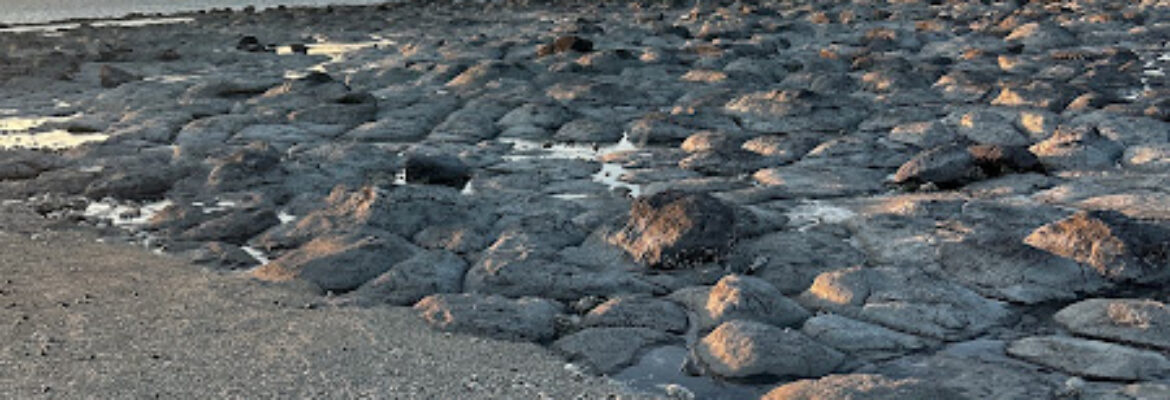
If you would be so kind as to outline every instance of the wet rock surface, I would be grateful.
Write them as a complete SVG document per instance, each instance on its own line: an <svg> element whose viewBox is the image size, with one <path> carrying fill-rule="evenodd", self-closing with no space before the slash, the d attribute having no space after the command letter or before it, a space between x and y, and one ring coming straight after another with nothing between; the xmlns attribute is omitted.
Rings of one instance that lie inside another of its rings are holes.
<svg viewBox="0 0 1170 400"><path fill-rule="evenodd" d="M191 24L0 33L0 121L0 199L28 204L45 218L100 227L109 233L220 271L279 282L356 307L410 306L437 330L544 344L594 373L617 375L640 368L658 350L692 355L643 390L665 393L672 377L705 395L753 392L773 398L1047 398L1074 394L1135 397L1166 391L1164 285L1170 277L1170 192L1165 26L1168 9L1154 2L895 2L773 2L529 4L394 3L381 6L193 14ZM29 139L69 141L65 150L29 150Z"/></svg>

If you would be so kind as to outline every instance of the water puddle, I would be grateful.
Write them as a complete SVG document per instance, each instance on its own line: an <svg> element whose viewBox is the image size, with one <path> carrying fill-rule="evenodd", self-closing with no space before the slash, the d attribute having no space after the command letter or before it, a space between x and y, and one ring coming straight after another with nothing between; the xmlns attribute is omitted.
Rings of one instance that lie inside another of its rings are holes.
<svg viewBox="0 0 1170 400"><path fill-rule="evenodd" d="M23 116L9 117L0 118L0 132L15 132L28 131L42 126L49 123L57 123L66 122L78 117L80 115L73 115L69 116L32 117ZM5 110L5 112L13 114L20 112L14 109Z"/></svg>
<svg viewBox="0 0 1170 400"><path fill-rule="evenodd" d="M604 146L574 143L543 143L524 139L508 138L499 139L500 142L512 145L513 153L503 157L507 161L516 161L530 159L564 159L594 161L600 162L601 157L611 154L622 152L634 151L638 149L625 135L620 141L614 144ZM621 180L622 176L626 173L626 169L619 163L601 162L601 169L596 173L592 175L592 180L604 185L610 190L620 189L627 190L632 197L637 197L641 195L641 185L629 183ZM552 197L565 200L573 200L587 198L591 194L579 193L559 193Z"/></svg>
<svg viewBox="0 0 1170 400"><path fill-rule="evenodd" d="M305 77L310 72L327 72L327 66L346 61L350 53L368 49L376 49L394 46L397 42L384 38L375 36L369 41L345 43L339 42L330 42L323 38L318 38L319 43L305 44L303 49L296 49L291 45L277 46L274 51L279 55L289 55L302 54L312 56L327 56L329 60L310 67L304 71L297 71L291 70L285 72L285 79L299 79Z"/></svg>
<svg viewBox="0 0 1170 400"><path fill-rule="evenodd" d="M64 130L54 130L49 132L31 133L6 133L0 132L0 149L13 148L44 149L58 150L76 147L86 143L105 141L110 136L103 134L74 134Z"/></svg>
<svg viewBox="0 0 1170 400"><path fill-rule="evenodd" d="M20 33L39 32L50 33L81 28L85 24L94 27L140 27L154 25L163 25L187 23L194 22L195 18L181 17L168 17L164 18L143 18L119 20L101 20L85 23L78 22L26 25L22 25L5 28L0 29L0 33Z"/></svg>
<svg viewBox="0 0 1170 400"><path fill-rule="evenodd" d="M126 203L119 203L108 199L89 204L83 212L86 217L107 223L113 226L130 230L139 230L145 226L155 214L174 204L169 200L137 205Z"/></svg>
<svg viewBox="0 0 1170 400"><path fill-rule="evenodd" d="M791 225L796 226L798 231L804 232L813 227L823 224L836 224L844 222L856 216L852 210L832 205L819 200L803 200L801 203L789 210L786 215L789 219Z"/></svg>
<svg viewBox="0 0 1170 400"><path fill-rule="evenodd" d="M0 117L0 149L12 148L49 149L55 150L76 147L86 143L103 141L108 139L108 135L97 133L76 134L59 129L37 132L33 131L49 123L60 123L69 121L78 117L79 115L69 116L37 117L18 116Z"/></svg>

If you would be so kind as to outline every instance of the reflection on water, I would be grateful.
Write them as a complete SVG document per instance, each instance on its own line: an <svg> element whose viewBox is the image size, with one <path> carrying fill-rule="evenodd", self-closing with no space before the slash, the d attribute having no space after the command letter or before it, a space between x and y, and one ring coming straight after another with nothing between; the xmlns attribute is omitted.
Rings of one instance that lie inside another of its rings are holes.
<svg viewBox="0 0 1170 400"><path fill-rule="evenodd" d="M329 60L310 67L305 71L286 71L285 79L297 79L302 78L312 71L321 72L327 72L328 65L344 62L349 54L361 50L383 48L395 45L395 41L377 36L373 36L372 40L368 41L347 43L331 42L323 38L318 38L319 42L305 45L304 54L312 56L327 56ZM278 55L291 55L300 54L293 50L293 46L276 46L275 50Z"/></svg>
<svg viewBox="0 0 1170 400"><path fill-rule="evenodd" d="M60 129L38 132L31 132L47 123L59 123L68 121L77 117L78 115L59 117L6 117L0 118L0 149L11 148L52 149L64 149L79 146L86 143L103 141L107 139L108 135L97 133L76 134Z"/></svg>
<svg viewBox="0 0 1170 400"><path fill-rule="evenodd" d="M194 18L178 17L173 17L169 18L145 18L121 20L101 20L88 23L91 27L138 27L154 25L176 24L194 22ZM45 24L17 26L0 29L0 33L55 32L65 30L79 29L83 25L80 23L56 23L54 24Z"/></svg>
<svg viewBox="0 0 1170 400"><path fill-rule="evenodd" d="M119 203L112 200L104 200L99 202L89 203L84 212L85 217L107 222L114 226L124 228L140 228L147 224L154 215L173 204L169 199L139 206Z"/></svg>
<svg viewBox="0 0 1170 400"><path fill-rule="evenodd" d="M855 217L857 215L851 210L837 206L818 200L802 200L798 205L789 210L786 215L789 219L791 225L798 227L798 230L805 231L810 228L822 224L839 224Z"/></svg>
<svg viewBox="0 0 1170 400"><path fill-rule="evenodd" d="M13 132L26 131L37 128L48 123L66 122L77 117L77 115L72 116L56 117L29 117L25 116L19 117L10 117L0 118L0 132ZM14 115L19 110L4 110L11 111Z"/></svg>
<svg viewBox="0 0 1170 400"><path fill-rule="evenodd" d="M625 136L618 142L611 145L603 146L575 143L543 143L529 140L512 138L500 138L500 142L511 144L513 149L514 153L503 157L508 161L513 161L529 159L568 159L592 161L598 161L600 157L621 152L635 151L637 147ZM620 189L628 190L632 197L638 197L641 193L641 185L634 184L620 180L627 170L619 163L602 163L600 170L592 176L592 181L604 184L609 190ZM589 195L576 193L563 193L552 196L564 200L572 200L586 197Z"/></svg>
<svg viewBox="0 0 1170 400"><path fill-rule="evenodd" d="M100 142L106 140L110 136L103 134L74 134L64 130L53 130L53 131L34 133L0 133L0 149L13 148L46 149L65 149L79 146L86 143L95 142Z"/></svg>

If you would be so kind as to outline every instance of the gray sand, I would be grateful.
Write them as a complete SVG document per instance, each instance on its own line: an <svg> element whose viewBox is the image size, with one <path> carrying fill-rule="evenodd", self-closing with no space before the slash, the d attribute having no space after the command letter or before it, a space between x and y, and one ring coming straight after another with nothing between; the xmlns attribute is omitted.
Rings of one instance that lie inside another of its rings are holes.
<svg viewBox="0 0 1170 400"><path fill-rule="evenodd" d="M430 331L408 308L334 308L318 298L207 271L124 244L101 243L92 231L51 229L32 214L7 207L0 211L0 346L0 398L463 398L634 398L616 383L566 370L564 361L535 344L502 342Z"/></svg>

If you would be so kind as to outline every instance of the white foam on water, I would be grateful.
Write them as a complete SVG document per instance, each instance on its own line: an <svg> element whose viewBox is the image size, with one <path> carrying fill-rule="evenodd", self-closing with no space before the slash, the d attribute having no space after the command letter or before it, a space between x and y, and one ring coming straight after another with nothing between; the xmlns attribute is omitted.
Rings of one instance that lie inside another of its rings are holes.
<svg viewBox="0 0 1170 400"><path fill-rule="evenodd" d="M621 180L622 176L626 174L627 170L619 164L615 163L603 163L601 169L592 176L593 180L603 184L612 190L616 188L623 188L629 190L630 197L639 197L642 192L641 185L627 182Z"/></svg>
<svg viewBox="0 0 1170 400"><path fill-rule="evenodd" d="M803 231L814 226L822 224L835 224L844 222L855 217L856 213L851 210L837 206L831 205L819 200L804 200L798 205L789 210L786 215L789 219L791 223L799 227L798 230Z"/></svg>
<svg viewBox="0 0 1170 400"><path fill-rule="evenodd" d="M597 161L602 157L613 153L633 151L638 148L628 139L628 133L619 142L605 146L591 144L569 143L545 143L529 140L513 138L502 138L498 141L512 145L514 151L521 153L507 155L503 157L506 161L516 161L532 159L565 159ZM621 188L628 190L631 196L636 197L641 196L641 185L622 181L621 177L626 174L626 169L618 163L603 163L599 171L592 175L592 180L604 185L610 190ZM562 199L578 199L577 193L562 193L553 196Z"/></svg>
<svg viewBox="0 0 1170 400"><path fill-rule="evenodd" d="M574 200L578 200L585 199L591 196L587 194L575 193L563 193L561 194L557 194L551 195L552 198L569 201Z"/></svg>
<svg viewBox="0 0 1170 400"><path fill-rule="evenodd" d="M469 180L460 191L460 194L466 196L471 196L476 194L477 192L473 184L473 180Z"/></svg>
<svg viewBox="0 0 1170 400"><path fill-rule="evenodd" d="M238 207L238 203L228 200L218 200L215 204L209 206L204 203L193 203L191 204L197 207L201 207L204 214L209 214L219 212L226 211L230 209Z"/></svg>
<svg viewBox="0 0 1170 400"><path fill-rule="evenodd" d="M174 75L160 75L147 77L143 79L144 81L166 83L177 83L190 81L199 77L195 75L180 75L176 74Z"/></svg>
<svg viewBox="0 0 1170 400"><path fill-rule="evenodd" d="M170 200L166 200L140 205L126 204L107 199L102 201L89 203L83 213L85 216L107 222L114 226L122 228L138 228L147 224L154 215L173 204Z"/></svg>
<svg viewBox="0 0 1170 400"><path fill-rule="evenodd" d="M297 218L296 216L282 210L278 212L277 217L281 224L288 224L294 222Z"/></svg>
<svg viewBox="0 0 1170 400"><path fill-rule="evenodd" d="M248 246L241 246L241 250L242 250L248 254L262 265L267 264L271 261L266 254L262 251L258 249Z"/></svg>

